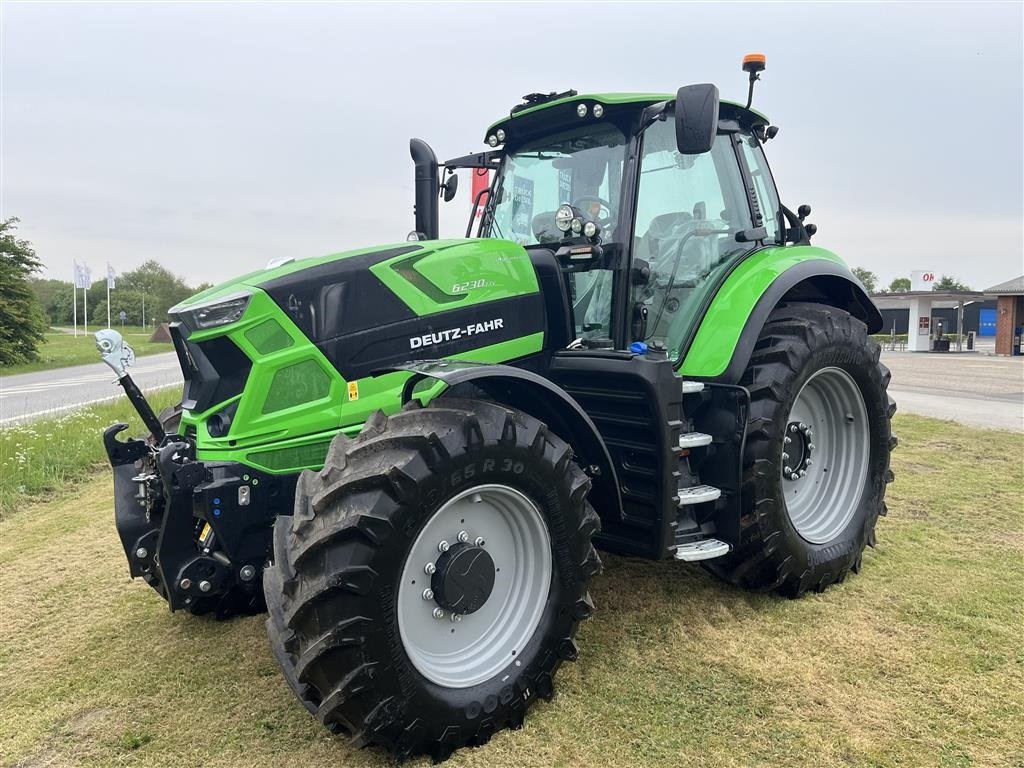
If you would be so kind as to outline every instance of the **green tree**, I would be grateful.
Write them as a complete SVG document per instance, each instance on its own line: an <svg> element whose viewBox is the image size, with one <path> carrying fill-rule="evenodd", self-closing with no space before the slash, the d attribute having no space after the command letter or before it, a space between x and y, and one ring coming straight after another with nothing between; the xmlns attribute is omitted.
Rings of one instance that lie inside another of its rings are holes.
<svg viewBox="0 0 1024 768"><path fill-rule="evenodd" d="M112 322L113 315L123 309L128 313L130 318L141 317L142 296L145 295L145 300L147 320L155 318L158 323L166 320L168 309L193 294L194 290L187 285L182 278L174 274L154 260L147 260L138 268L122 274L117 278L117 286L111 294ZM105 288L97 299L105 300ZM129 299L134 306L130 306L123 299ZM104 287L101 280L100 288Z"/></svg>
<svg viewBox="0 0 1024 768"><path fill-rule="evenodd" d="M874 292L876 289L878 279L876 274L862 267L854 267L851 271L864 286L868 292Z"/></svg>
<svg viewBox="0 0 1024 768"><path fill-rule="evenodd" d="M34 248L28 240L16 237L15 232L19 219L11 217L0 222L0 366L7 366L33 359L37 356L38 345L43 342L47 324L42 309L29 283L30 276L39 271L42 265L36 256Z"/></svg>
<svg viewBox="0 0 1024 768"><path fill-rule="evenodd" d="M933 284L933 291L969 291L973 289L953 276L943 275L940 279Z"/></svg>
<svg viewBox="0 0 1024 768"><path fill-rule="evenodd" d="M70 325L73 317L73 288L71 282L50 278L30 278L30 285L51 325L57 326Z"/></svg>
<svg viewBox="0 0 1024 768"><path fill-rule="evenodd" d="M896 293L909 292L911 289L911 280L908 278L903 277L899 278L892 280L888 288L888 292Z"/></svg>

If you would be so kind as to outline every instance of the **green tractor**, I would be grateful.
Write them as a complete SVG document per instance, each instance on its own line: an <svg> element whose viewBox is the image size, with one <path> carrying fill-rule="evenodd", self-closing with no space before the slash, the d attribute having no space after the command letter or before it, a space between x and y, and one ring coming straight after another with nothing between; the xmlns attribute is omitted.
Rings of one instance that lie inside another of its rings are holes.
<svg viewBox="0 0 1024 768"><path fill-rule="evenodd" d="M115 331L98 333L97 345L151 431L144 439L119 440L120 423L103 434L114 476L116 525L134 577L145 579L173 609L227 616L266 611L270 646L299 702L332 732L403 755L427 753L441 760L459 746L482 744L498 729L519 727L536 698L550 698L561 662L577 658L577 626L594 611L587 585L602 567L596 549L643 558L697 562L732 585L795 597L830 586L859 571L892 479L889 375L869 334L881 330L881 315L841 259L809 242L816 228L780 202L762 147L778 130L749 105L721 101L714 85L690 85L674 94L532 94L484 132L487 150L439 164L429 146L414 138L416 228L406 242L271 265L196 295L171 310L171 332L186 382L180 407L155 416L125 370L132 356ZM494 177L474 201L466 239L438 240L438 200L455 196L458 168ZM745 58L751 93L765 60Z"/></svg>

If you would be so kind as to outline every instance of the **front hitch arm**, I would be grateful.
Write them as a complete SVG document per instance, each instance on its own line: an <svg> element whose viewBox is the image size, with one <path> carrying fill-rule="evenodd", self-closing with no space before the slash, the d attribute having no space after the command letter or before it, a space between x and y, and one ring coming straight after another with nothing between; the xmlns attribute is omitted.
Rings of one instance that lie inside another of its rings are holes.
<svg viewBox="0 0 1024 768"><path fill-rule="evenodd" d="M138 387L127 372L127 368L135 361L135 353L124 340L120 333L111 329L104 329L95 333L96 345L102 359L115 373L129 400L158 444L165 438L166 434L160 421Z"/></svg>

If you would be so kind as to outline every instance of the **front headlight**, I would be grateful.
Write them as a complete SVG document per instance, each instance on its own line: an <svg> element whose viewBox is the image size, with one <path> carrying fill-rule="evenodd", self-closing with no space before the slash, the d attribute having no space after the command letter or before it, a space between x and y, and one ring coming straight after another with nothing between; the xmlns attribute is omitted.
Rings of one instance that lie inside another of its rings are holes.
<svg viewBox="0 0 1024 768"><path fill-rule="evenodd" d="M567 232L570 228L571 222L574 216L574 211L571 205L566 204L562 204L557 210L554 217L556 227L563 232Z"/></svg>
<svg viewBox="0 0 1024 768"><path fill-rule="evenodd" d="M251 293L242 293L209 304L185 307L178 305L169 310L170 315L181 322L192 331L203 330L228 324L235 322L242 317L251 299Z"/></svg>

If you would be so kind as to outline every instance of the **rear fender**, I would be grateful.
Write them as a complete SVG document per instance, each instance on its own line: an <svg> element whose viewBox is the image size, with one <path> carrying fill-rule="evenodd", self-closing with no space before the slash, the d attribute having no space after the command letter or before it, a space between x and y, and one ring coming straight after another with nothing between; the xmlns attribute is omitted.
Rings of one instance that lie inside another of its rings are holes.
<svg viewBox="0 0 1024 768"><path fill-rule="evenodd" d="M548 380L532 372L506 365L486 365L453 361L409 362L380 372L404 371L414 374L406 382L402 395L403 405L412 399L414 388L425 379L433 379L444 383L446 392L461 384L471 384L496 401L527 413L545 423L571 446L577 459L592 480L592 491L589 497L598 514L605 519L622 519L622 505L617 476L607 448L592 420L569 394Z"/></svg>
<svg viewBox="0 0 1024 768"><path fill-rule="evenodd" d="M710 379L724 383L737 383L744 372L758 337L772 310L785 301L815 302L843 309L866 324L869 333L875 333L883 327L881 315L860 283L838 256L824 249L812 246L772 247L759 251L740 264L729 276L718 291L704 316L682 363L680 373L687 378Z"/></svg>

